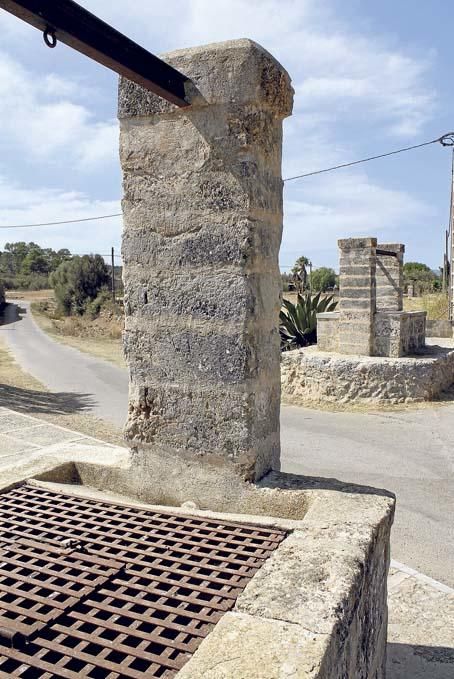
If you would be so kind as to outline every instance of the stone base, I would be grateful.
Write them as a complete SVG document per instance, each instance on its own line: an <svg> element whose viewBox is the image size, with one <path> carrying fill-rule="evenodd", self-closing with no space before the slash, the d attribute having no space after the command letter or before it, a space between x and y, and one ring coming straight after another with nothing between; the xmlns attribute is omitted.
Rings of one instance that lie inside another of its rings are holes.
<svg viewBox="0 0 454 679"><path fill-rule="evenodd" d="M220 513L217 507L194 503L172 508L171 512L279 527L288 532L288 537L257 573L238 599L233 610L225 614L194 655L177 675L181 679L269 679L294 676L303 679L356 679L360 677L385 679L387 623L387 575L389 564L389 540L394 511L394 498L388 492L327 479L319 479L272 472L256 485L237 480L238 490L236 498L229 492L231 504L228 513ZM94 447L81 443L64 452L64 446L54 447L50 455L39 455L0 469L0 493L26 479L35 479L34 483L72 494L143 505L144 499L152 503L157 479L136 478L142 473L128 450ZM218 506L225 508L225 501L220 495Z"/></svg>
<svg viewBox="0 0 454 679"><path fill-rule="evenodd" d="M430 340L425 348L418 356L398 358L351 356L319 351L316 346L283 353L281 362L282 394L283 400L288 403L341 403L392 404L429 401L435 399L454 383L454 341L440 338Z"/></svg>

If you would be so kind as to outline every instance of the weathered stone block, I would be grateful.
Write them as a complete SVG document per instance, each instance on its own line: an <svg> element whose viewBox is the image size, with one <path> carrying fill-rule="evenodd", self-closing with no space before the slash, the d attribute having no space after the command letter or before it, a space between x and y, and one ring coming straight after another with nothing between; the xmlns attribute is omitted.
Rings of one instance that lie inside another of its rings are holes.
<svg viewBox="0 0 454 679"><path fill-rule="evenodd" d="M191 317L193 321L228 322L240 327L241 323L253 316L264 328L268 324L272 330L275 326L275 319L280 307L280 284L274 275L266 272L249 274L227 269L218 272L214 269L189 271L185 270L145 269L140 265L130 265L130 272L137 271L137 275L130 278L125 290L125 309L126 317L145 318L157 322L161 319L167 323L172 316L177 316L180 323L182 317ZM275 302L273 307L271 300ZM193 294L196 289L197 295Z"/></svg>
<svg viewBox="0 0 454 679"><path fill-rule="evenodd" d="M261 389L257 383L254 393L248 393L233 387L217 388L215 396L212 388L201 385L194 377L193 385L181 386L169 383L153 383L145 374L144 381L148 386L132 386L130 390L129 416L126 428L126 436L132 448L137 451L162 450L166 455L171 454L185 458L195 458L207 465L219 466L227 462L245 479L254 480L256 476L262 476L271 464L275 468L280 468L279 427L275 426L279 418L279 384L274 384L272 392L266 383ZM159 474L159 455L155 462L153 473ZM257 450L256 440L261 441L261 448ZM200 466L199 472L203 477L204 469ZM139 382L137 376L132 384Z"/></svg>
<svg viewBox="0 0 454 679"><path fill-rule="evenodd" d="M338 239L338 246L341 251L359 250L362 255L363 250L366 254L368 249L377 247L377 238L362 237L360 238L356 238Z"/></svg>
<svg viewBox="0 0 454 679"><path fill-rule="evenodd" d="M203 216L192 211L179 216L179 222L171 229L167 220L167 230L164 234L158 230L164 222L160 222L153 231L148 224L149 216L144 205L135 210L124 206L126 230L123 239L123 249L126 266L137 264L151 269L160 268L177 272L181 269L203 267L208 275L207 266L225 266L229 264L251 268L264 268L275 263L275 251L279 248L281 236L279 216L275 218L271 215L269 220L239 218L232 212L228 216L212 215L208 223L204 223Z"/></svg>
<svg viewBox="0 0 454 679"><path fill-rule="evenodd" d="M339 351L339 312L334 311L334 312L317 313L317 345L320 351Z"/></svg>
<svg viewBox="0 0 454 679"><path fill-rule="evenodd" d="M194 106L231 105L233 109L237 103L258 105L260 110L270 110L276 115L282 118L289 116L292 110L293 94L288 74L276 60L261 46L249 39L243 39L178 50L162 55L163 59L189 77L195 83L197 90L194 94ZM166 113L173 113L175 109L171 104L128 80L122 79L120 84L119 107L119 119ZM245 145L252 139L262 137L255 120L244 119L240 113L232 132L243 137Z"/></svg>
<svg viewBox="0 0 454 679"><path fill-rule="evenodd" d="M153 382L158 381L167 381L184 385L191 385L194 379L213 388L217 386L222 387L226 384L240 384L248 380L260 380L262 374L275 373L279 365L279 338L277 330L259 330L246 343L242 328L231 328L228 333L222 326L218 328L210 326L189 329L185 322L160 319L160 324L153 332L147 331L148 319L142 317L141 322L137 322L133 319L126 319L124 344L125 354L129 367L131 380L140 384L148 379ZM191 356L192 361L188 364L187 355ZM171 351L169 351L169 335L171 339Z"/></svg>

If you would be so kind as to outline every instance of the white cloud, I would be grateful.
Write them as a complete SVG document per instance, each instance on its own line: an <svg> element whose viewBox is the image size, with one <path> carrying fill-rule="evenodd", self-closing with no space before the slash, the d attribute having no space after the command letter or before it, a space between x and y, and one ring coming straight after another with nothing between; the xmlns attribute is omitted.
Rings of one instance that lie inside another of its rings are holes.
<svg viewBox="0 0 454 679"><path fill-rule="evenodd" d="M63 79L55 74L44 74L38 77L25 69L15 59L0 51L0 119L1 141L3 146L13 146L34 158L42 161L64 154L66 162L72 163L81 170L87 170L105 163L117 162L118 133L117 121L97 121L93 113L79 102L83 97L84 91L80 84Z"/></svg>
<svg viewBox="0 0 454 679"><path fill-rule="evenodd" d="M86 0L83 4L141 42L152 51L164 44L167 49L250 36L262 44L281 60L291 74L296 86L295 111L314 112L335 111L336 120L347 114L350 120L372 114L374 124L383 124L388 133L398 136L413 136L418 134L431 115L435 104L435 93L425 85L426 75L433 63L434 53L411 55L380 35L362 35L334 15L329 3L321 3L316 0L194 0L187 2L161 3L139 0L129 6L127 15L122 5L108 0Z"/></svg>
<svg viewBox="0 0 454 679"><path fill-rule="evenodd" d="M284 176L291 176L392 149L395 144L389 137L419 138L437 108L436 95L428 84L435 53L422 53L395 43L386 36L368 31L367 35L341 21L329 1L322 3L317 0L176 0L167 4L151 0L137 0L125 9L124 4L107 0L81 0L81 4L153 52L220 40L250 37L263 45L281 61L292 76L296 92L294 116L285 122ZM88 170L117 163L117 121L98 119L88 107L86 85L54 74L32 73L25 70L16 59L0 54L0 133L11 145L39 159L64 158L64 164ZM420 218L430 219L434 211L410 193L393 189L389 181L375 182L367 175L367 165L361 172L343 171L286 186L286 212L282 262L295 259L290 254L323 248L326 256L336 261L336 239L342 236L365 234L401 239L399 232ZM88 211L111 210L84 196L44 191L55 217ZM45 201L34 198L24 214L0 212L0 216L10 221L36 221L36 214L45 213ZM21 21L5 19L3 13L0 20L9 52L13 51ZM17 187L11 192L10 210L20 198Z"/></svg>
<svg viewBox="0 0 454 679"><path fill-rule="evenodd" d="M286 189L288 193L285 203L285 212L283 242L281 252L281 265L291 264L301 252L312 258L316 267L325 264L337 267L337 242L339 238L366 236L375 236L380 240L401 242L402 231L425 219L429 220L434 217L434 209L408 192L397 190L371 182L364 172L350 172L344 170L339 174L332 176L329 184L315 177L299 188Z"/></svg>
<svg viewBox="0 0 454 679"><path fill-rule="evenodd" d="M29 188L9 181L0 175L0 249L3 249L6 242L26 241L34 241L45 247L49 246L57 249L66 247L75 252L88 252L92 251L107 253L112 245L119 249L122 226L122 218L116 218L105 220L30 229L2 229L2 225L40 223L87 218L98 215L121 213L120 201L102 201L93 199L81 192L69 191L61 191L44 187Z"/></svg>

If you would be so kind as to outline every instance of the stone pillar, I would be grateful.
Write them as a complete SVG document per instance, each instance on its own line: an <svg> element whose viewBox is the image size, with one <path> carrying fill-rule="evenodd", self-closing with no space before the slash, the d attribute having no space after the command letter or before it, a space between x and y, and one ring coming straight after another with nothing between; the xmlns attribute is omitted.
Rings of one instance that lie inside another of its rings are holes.
<svg viewBox="0 0 454 679"><path fill-rule="evenodd" d="M134 453L161 484L189 486L226 473L254 482L280 463L279 407L280 403L280 361L278 319L280 304L280 278L278 259L283 220L281 164L282 119L291 114L293 94L288 74L268 52L248 39L176 51L162 57L193 80L200 94L191 107L180 109L124 79L119 84L119 114L121 125L120 152L124 184L124 224L123 247L126 321L124 339L130 378L129 412L125 435Z"/></svg>
<svg viewBox="0 0 454 679"><path fill-rule="evenodd" d="M374 351L374 316L376 308L375 283L376 267L376 254L377 240L373 238L353 238L339 240L340 256L339 313L339 353L372 356Z"/></svg>
<svg viewBox="0 0 454 679"><path fill-rule="evenodd" d="M378 254L376 268L376 296L377 310L384 310L403 311L403 263L405 248L403 244L386 244L377 244L377 249L392 252L397 256L391 256Z"/></svg>

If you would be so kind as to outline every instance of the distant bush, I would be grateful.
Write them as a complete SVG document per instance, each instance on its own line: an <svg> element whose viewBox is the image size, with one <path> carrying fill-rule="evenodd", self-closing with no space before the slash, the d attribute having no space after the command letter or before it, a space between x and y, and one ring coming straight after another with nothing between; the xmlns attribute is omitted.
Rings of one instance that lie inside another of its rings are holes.
<svg viewBox="0 0 454 679"><path fill-rule="evenodd" d="M314 292L325 292L329 290L333 290L336 285L337 281L336 272L331 268L325 267L321 267L313 270L311 277L311 287Z"/></svg>
<svg viewBox="0 0 454 679"><path fill-rule="evenodd" d="M85 255L81 257L76 256L69 260L63 261L50 277L50 281L55 293L58 306L63 314L68 316L74 314L82 315L86 310L88 305L95 300L100 292L107 284L109 280L109 269L100 255Z"/></svg>
<svg viewBox="0 0 454 679"><path fill-rule="evenodd" d="M89 317L93 319L97 317L100 313L102 309L108 309L113 311L115 306L112 299L112 293L106 289L102 289L98 294L95 299L88 303L86 307L86 312Z"/></svg>

